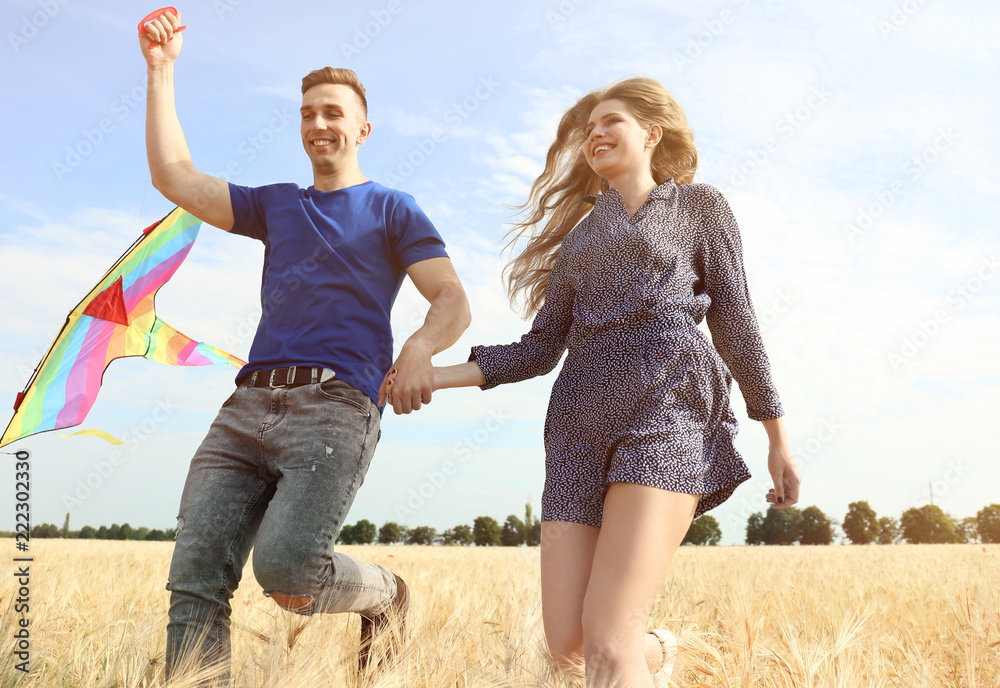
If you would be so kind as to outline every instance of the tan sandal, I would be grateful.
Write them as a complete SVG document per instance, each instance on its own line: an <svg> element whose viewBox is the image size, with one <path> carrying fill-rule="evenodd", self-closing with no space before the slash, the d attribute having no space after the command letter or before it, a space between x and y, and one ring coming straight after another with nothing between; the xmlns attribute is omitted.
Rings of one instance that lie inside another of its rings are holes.
<svg viewBox="0 0 1000 688"><path fill-rule="evenodd" d="M678 641L672 632L662 629L655 629L647 632L655 636L661 645L663 660L660 668L652 674L655 688L667 688L676 684L667 679L676 679L679 668L677 660L678 654Z"/></svg>

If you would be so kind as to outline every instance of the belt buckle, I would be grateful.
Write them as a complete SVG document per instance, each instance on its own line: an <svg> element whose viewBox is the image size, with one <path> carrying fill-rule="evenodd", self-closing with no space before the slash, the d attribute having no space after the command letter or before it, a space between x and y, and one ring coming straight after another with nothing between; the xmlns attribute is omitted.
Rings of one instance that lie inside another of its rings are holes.
<svg viewBox="0 0 1000 688"><path fill-rule="evenodd" d="M275 375L280 369L271 369L268 382L268 387L274 389L280 389L288 387L287 376L287 371L286 374L286 379L284 384L275 385L275 380L274 382ZM294 366L291 370L294 376Z"/></svg>

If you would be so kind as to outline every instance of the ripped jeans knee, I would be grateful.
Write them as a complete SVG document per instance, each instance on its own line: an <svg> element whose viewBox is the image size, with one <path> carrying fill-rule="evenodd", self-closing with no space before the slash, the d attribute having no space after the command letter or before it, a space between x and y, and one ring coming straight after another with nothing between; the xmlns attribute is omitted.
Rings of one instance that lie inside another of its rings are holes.
<svg viewBox="0 0 1000 688"><path fill-rule="evenodd" d="M265 592L266 595L270 597L281 607L289 611L302 615L311 616L315 610L316 604L315 596L309 595L294 595L278 592Z"/></svg>

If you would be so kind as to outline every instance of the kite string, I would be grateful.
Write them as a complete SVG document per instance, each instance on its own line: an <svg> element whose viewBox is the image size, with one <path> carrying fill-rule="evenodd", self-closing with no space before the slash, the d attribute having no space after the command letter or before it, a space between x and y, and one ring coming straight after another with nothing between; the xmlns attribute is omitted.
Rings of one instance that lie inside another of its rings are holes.
<svg viewBox="0 0 1000 688"><path fill-rule="evenodd" d="M142 213L144 209L144 203L149 184L150 176L150 172L147 164L146 169L146 173L145 180L139 214L137 221L137 237L141 235L143 229L142 224Z"/></svg>

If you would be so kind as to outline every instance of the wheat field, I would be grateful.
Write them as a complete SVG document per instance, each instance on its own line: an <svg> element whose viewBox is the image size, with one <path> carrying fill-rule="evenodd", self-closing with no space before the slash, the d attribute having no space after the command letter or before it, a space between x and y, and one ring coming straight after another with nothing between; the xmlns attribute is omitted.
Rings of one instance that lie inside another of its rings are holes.
<svg viewBox="0 0 1000 688"><path fill-rule="evenodd" d="M860 547L687 547L680 550L654 609L652 623L674 630L683 644L680 686L808 688L994 688L1000 686L1000 545L901 545ZM571 687L573 679L555 675L546 658L541 626L537 548L484 548L396 546L343 547L343 551L396 570L411 585L410 640L400 661L388 672L359 678L355 672L359 619L354 615L300 617L282 610L262 594L248 567L233 603L233 684L236 688L342 686L360 688ZM1 686L162 687L168 595L164 588L172 543L80 540L32 540L30 553L30 672L18 671L12 652L21 615L14 612L20 584L9 574L0 587L3 653L0 657ZM11 571L15 552L13 540L0 540L9 547Z"/></svg>

